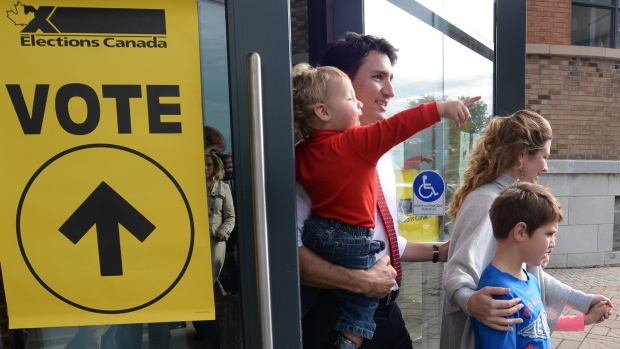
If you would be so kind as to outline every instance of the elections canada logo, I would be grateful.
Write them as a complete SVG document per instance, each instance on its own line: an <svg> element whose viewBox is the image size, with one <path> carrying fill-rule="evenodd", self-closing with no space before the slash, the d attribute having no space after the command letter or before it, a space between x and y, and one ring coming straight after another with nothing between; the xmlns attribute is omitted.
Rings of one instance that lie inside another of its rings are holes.
<svg viewBox="0 0 620 349"><path fill-rule="evenodd" d="M26 47L75 47L86 48L90 47L115 48L167 48L165 11L161 9L109 8L77 7L42 6L37 8L31 5L24 5L19 1L12 8L6 11L8 20L21 29L19 37L20 45Z"/></svg>

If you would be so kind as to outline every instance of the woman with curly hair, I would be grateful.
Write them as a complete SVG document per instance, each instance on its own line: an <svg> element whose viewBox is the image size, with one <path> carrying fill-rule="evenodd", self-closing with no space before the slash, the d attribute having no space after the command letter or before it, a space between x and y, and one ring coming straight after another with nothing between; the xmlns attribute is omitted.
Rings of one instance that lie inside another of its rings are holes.
<svg viewBox="0 0 620 349"><path fill-rule="evenodd" d="M547 165L552 139L552 130L548 121L533 111L521 110L507 117L494 117L477 140L470 157L470 164L464 174L464 183L456 192L448 210L454 224L448 258L443 275L444 303L440 348L474 348L474 338L470 323L470 315L485 325L495 330L512 331L514 324L522 322L520 318L510 316L524 306L520 299L498 300L492 296L508 294L509 289L489 287L477 290L477 286L481 273L490 262L496 249L496 245L489 216L489 210L494 200L505 187L517 181L537 182L540 175L548 170ZM586 294L562 283L546 273L539 267L527 266L527 270L539 280L543 301L547 312L549 329L553 329L563 309L567 305L586 314L591 306L601 301L611 303L605 296ZM608 318L608 313L600 319Z"/></svg>

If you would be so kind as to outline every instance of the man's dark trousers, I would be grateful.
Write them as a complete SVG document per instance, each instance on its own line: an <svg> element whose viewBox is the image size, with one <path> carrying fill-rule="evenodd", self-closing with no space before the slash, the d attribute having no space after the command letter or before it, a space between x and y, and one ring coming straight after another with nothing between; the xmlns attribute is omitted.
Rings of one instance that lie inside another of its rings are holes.
<svg viewBox="0 0 620 349"><path fill-rule="evenodd" d="M340 302L337 296L328 290L321 290L317 300L310 308L303 318L302 323L303 349L332 349L337 333L334 329L339 315ZM377 326L372 340L364 340L361 349L409 349L413 348L411 339L407 330L400 310L397 304L385 305L385 302L381 301L375 313L374 320Z"/></svg>

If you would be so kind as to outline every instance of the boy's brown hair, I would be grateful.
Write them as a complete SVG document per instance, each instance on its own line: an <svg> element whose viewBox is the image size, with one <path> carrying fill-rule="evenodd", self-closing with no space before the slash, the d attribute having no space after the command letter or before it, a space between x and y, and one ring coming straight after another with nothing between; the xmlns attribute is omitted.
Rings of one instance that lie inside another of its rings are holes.
<svg viewBox="0 0 620 349"><path fill-rule="evenodd" d="M511 231L517 223L522 222L526 223L528 236L532 236L533 232L540 227L550 222L559 222L564 219L564 215L561 206L557 200L546 187L528 182L516 182L518 183L506 187L494 201L489 212L495 238L501 240L507 239Z"/></svg>

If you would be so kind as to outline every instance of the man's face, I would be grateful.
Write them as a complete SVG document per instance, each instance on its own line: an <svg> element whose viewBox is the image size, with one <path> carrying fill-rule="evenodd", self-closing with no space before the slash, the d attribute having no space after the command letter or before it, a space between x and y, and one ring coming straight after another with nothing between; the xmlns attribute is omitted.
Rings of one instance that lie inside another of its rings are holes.
<svg viewBox="0 0 620 349"><path fill-rule="evenodd" d="M365 58L352 82L358 100L363 103L362 112L362 116L360 116L360 125L368 125L386 118L386 111L389 101L394 95L392 83L393 73L392 67L389 59L387 55L377 50L369 51L369 55Z"/></svg>

